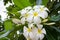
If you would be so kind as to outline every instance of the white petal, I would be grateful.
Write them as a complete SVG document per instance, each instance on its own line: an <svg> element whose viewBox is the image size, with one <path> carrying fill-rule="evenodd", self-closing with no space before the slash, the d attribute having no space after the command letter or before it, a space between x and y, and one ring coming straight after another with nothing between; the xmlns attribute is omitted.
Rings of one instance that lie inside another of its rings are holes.
<svg viewBox="0 0 60 40"><path fill-rule="evenodd" d="M31 11L27 12L31 15L33 14L33 10L29 10Z"/></svg>
<svg viewBox="0 0 60 40"><path fill-rule="evenodd" d="M44 19L48 17L48 13L45 11L43 12L42 12L38 15Z"/></svg>
<svg viewBox="0 0 60 40"><path fill-rule="evenodd" d="M36 35L37 28L35 27L32 29L33 37L32 39L37 40L37 36L36 38L37 34Z"/></svg>
<svg viewBox="0 0 60 40"><path fill-rule="evenodd" d="M23 18L25 17L21 18L21 23L24 24L25 24L25 18Z"/></svg>
<svg viewBox="0 0 60 40"><path fill-rule="evenodd" d="M41 19L38 17L34 17L34 23L37 24L41 23Z"/></svg>
<svg viewBox="0 0 60 40"><path fill-rule="evenodd" d="M32 32L30 32L29 35L32 40L34 37L34 36Z"/></svg>
<svg viewBox="0 0 60 40"><path fill-rule="evenodd" d="M23 29L24 33L27 31L27 27L25 25L24 27L24 31Z"/></svg>
<svg viewBox="0 0 60 40"><path fill-rule="evenodd" d="M44 34L46 34L46 31L43 27L42 32Z"/></svg>
<svg viewBox="0 0 60 40"><path fill-rule="evenodd" d="M48 8L44 7L46 8L43 9L49 11Z"/></svg>
<svg viewBox="0 0 60 40"><path fill-rule="evenodd" d="M30 23L32 23L33 19L33 17L31 16L27 18L27 21Z"/></svg>
<svg viewBox="0 0 60 40"><path fill-rule="evenodd" d="M23 9L24 10L19 11L22 13L20 14L25 14L27 11Z"/></svg>
<svg viewBox="0 0 60 40"><path fill-rule="evenodd" d="M28 26L30 28L34 27L33 23L29 23Z"/></svg>
<svg viewBox="0 0 60 40"><path fill-rule="evenodd" d="M43 40L44 36L44 34L40 34L39 37L40 35L40 40Z"/></svg>
<svg viewBox="0 0 60 40"><path fill-rule="evenodd" d="M39 24L37 24L38 28L41 29L42 29L43 25Z"/></svg>
<svg viewBox="0 0 60 40"><path fill-rule="evenodd" d="M28 35L27 28L28 27L24 26L23 33L23 34L27 39Z"/></svg>

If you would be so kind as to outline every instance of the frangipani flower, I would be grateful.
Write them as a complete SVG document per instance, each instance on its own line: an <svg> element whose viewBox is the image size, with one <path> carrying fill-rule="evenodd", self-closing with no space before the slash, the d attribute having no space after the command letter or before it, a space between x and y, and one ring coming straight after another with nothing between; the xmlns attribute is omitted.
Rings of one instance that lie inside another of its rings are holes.
<svg viewBox="0 0 60 40"><path fill-rule="evenodd" d="M32 30L33 24L29 24L28 27L24 26L23 33L23 34L26 38L27 40L31 39L31 36L33 38L34 37L33 34Z"/></svg>
<svg viewBox="0 0 60 40"><path fill-rule="evenodd" d="M31 14L30 19L32 23L33 20L33 23L37 24L41 23L41 18L40 20L39 13L37 11L31 10L29 12L30 16Z"/></svg>
<svg viewBox="0 0 60 40"><path fill-rule="evenodd" d="M29 11L33 8L29 6L30 7L25 7L27 8L20 10L22 11L18 11L21 13L21 23L24 24L25 24L25 21L32 22L31 21L29 18L32 18L30 17L31 15L30 16ZM28 20L29 20L30 21L28 21Z"/></svg>
<svg viewBox="0 0 60 40"><path fill-rule="evenodd" d="M44 28L43 29L41 24L41 26L39 25L36 32L37 32L36 35L37 33L37 38L36 36L37 40L39 39L42 40L43 39L45 34L46 34L46 32Z"/></svg>
<svg viewBox="0 0 60 40"><path fill-rule="evenodd" d="M47 8L42 5L36 5L38 6L34 6L33 9L39 13L40 17L44 19L48 17L48 15L47 11L49 11L48 8Z"/></svg>

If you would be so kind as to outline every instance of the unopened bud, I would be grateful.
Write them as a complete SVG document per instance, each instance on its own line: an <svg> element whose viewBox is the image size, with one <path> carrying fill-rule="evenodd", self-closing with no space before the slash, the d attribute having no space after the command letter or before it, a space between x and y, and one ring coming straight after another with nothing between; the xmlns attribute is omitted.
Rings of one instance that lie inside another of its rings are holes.
<svg viewBox="0 0 60 40"><path fill-rule="evenodd" d="M49 19L45 19L41 22L47 22L48 20Z"/></svg>
<svg viewBox="0 0 60 40"><path fill-rule="evenodd" d="M12 19L13 23L18 24L20 24L21 23L19 19L14 18Z"/></svg>

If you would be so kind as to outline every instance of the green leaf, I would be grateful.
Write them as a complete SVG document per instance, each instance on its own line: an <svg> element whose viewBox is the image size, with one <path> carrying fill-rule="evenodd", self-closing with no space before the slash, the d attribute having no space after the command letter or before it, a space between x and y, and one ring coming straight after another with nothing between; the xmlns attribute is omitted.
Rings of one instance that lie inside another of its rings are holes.
<svg viewBox="0 0 60 40"><path fill-rule="evenodd" d="M57 3L54 7L55 10L59 8L60 7L60 3Z"/></svg>
<svg viewBox="0 0 60 40"><path fill-rule="evenodd" d="M37 4L36 3L36 0L29 0L29 2L33 5Z"/></svg>
<svg viewBox="0 0 60 40"><path fill-rule="evenodd" d="M24 9L23 8L31 5L32 4L28 1L30 0L13 0L14 4L20 8L20 9Z"/></svg>
<svg viewBox="0 0 60 40"><path fill-rule="evenodd" d="M49 0L42 0L42 4L46 6Z"/></svg>
<svg viewBox="0 0 60 40"><path fill-rule="evenodd" d="M50 21L59 21L60 19L60 15L55 16L57 15L53 15L52 17L51 15Z"/></svg>
<svg viewBox="0 0 60 40"><path fill-rule="evenodd" d="M47 40L57 40L58 36L58 32L53 28L49 26L48 28L48 26L44 29L46 29L46 34L47 32L46 36ZM55 30L55 31L54 32L54 30Z"/></svg>
<svg viewBox="0 0 60 40"><path fill-rule="evenodd" d="M60 29L56 27L51 27L54 29L58 32L60 33Z"/></svg>
<svg viewBox="0 0 60 40"><path fill-rule="evenodd" d="M10 20L6 20L4 23L5 30L7 31L12 29L13 27L13 25L11 21Z"/></svg>
<svg viewBox="0 0 60 40"><path fill-rule="evenodd" d="M8 7L7 6L8 14L10 17L11 18L15 17L13 18L19 18L20 17L20 13L17 12L20 10L19 7L18 7L11 5Z"/></svg>
<svg viewBox="0 0 60 40"><path fill-rule="evenodd" d="M5 38L1 38L0 40L8 40L8 39L4 37Z"/></svg>
<svg viewBox="0 0 60 40"><path fill-rule="evenodd" d="M7 36L10 32L11 31L9 31L5 32L5 33L0 35L0 38L3 38Z"/></svg>

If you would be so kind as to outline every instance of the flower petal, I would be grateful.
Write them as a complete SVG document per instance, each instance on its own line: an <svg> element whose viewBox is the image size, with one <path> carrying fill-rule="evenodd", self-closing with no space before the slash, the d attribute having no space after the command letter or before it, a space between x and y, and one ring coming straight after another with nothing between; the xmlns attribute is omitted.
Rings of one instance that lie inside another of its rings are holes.
<svg viewBox="0 0 60 40"><path fill-rule="evenodd" d="M23 34L27 39L28 35L27 28L28 27L24 26L23 33Z"/></svg>
<svg viewBox="0 0 60 40"><path fill-rule="evenodd" d="M43 40L44 36L44 34L40 34L40 40Z"/></svg>
<svg viewBox="0 0 60 40"><path fill-rule="evenodd" d="M42 12L38 15L44 19L48 17L48 13L45 11L43 12Z"/></svg>
<svg viewBox="0 0 60 40"><path fill-rule="evenodd" d="M34 17L34 20L33 20L35 24L37 24L41 23L41 21L40 17Z"/></svg>
<svg viewBox="0 0 60 40"><path fill-rule="evenodd" d="M46 31L43 27L42 32L44 34L46 34Z"/></svg>
<svg viewBox="0 0 60 40"><path fill-rule="evenodd" d="M21 23L24 24L25 24L25 18L23 18L25 17L21 18Z"/></svg>
<svg viewBox="0 0 60 40"><path fill-rule="evenodd" d="M41 29L42 29L43 25L39 24L37 24L38 28Z"/></svg>
<svg viewBox="0 0 60 40"><path fill-rule="evenodd" d="M26 20L30 23L32 23L33 20L33 16L29 16Z"/></svg>

